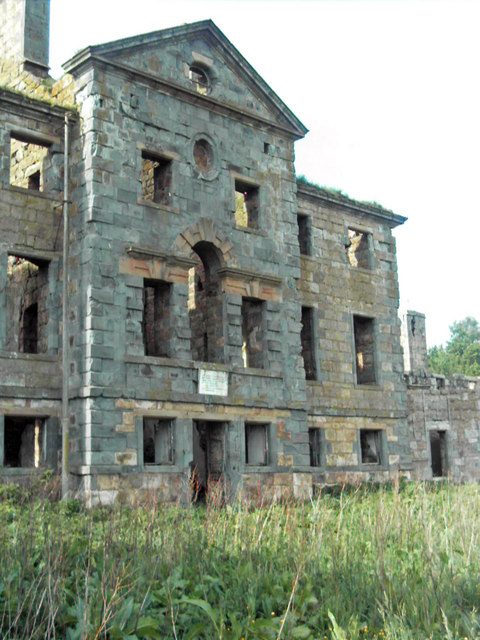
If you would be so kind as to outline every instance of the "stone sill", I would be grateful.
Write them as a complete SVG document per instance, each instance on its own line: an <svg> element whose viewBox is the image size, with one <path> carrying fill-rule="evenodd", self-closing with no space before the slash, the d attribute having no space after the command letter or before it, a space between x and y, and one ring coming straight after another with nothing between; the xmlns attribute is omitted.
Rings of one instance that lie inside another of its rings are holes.
<svg viewBox="0 0 480 640"><path fill-rule="evenodd" d="M265 237L269 236L267 232L261 229L252 228L234 224L233 227L236 230L255 235Z"/></svg>
<svg viewBox="0 0 480 640"><path fill-rule="evenodd" d="M179 214L181 210L177 207L174 207L170 205L163 204L141 198L136 200L138 205L150 207L167 213Z"/></svg>
<svg viewBox="0 0 480 640"><path fill-rule="evenodd" d="M147 473L178 473L176 474L185 473L185 469L179 468L178 465L149 465L145 467L137 465L110 465L72 465L69 470L70 474L79 476L92 475L123 475Z"/></svg>
<svg viewBox="0 0 480 640"><path fill-rule="evenodd" d="M361 383L355 382L353 386L357 389L362 389L376 391L383 391L383 387L380 384L376 383Z"/></svg>
<svg viewBox="0 0 480 640"><path fill-rule="evenodd" d="M283 373L275 373L265 369L255 368L232 367L222 363L213 363L189 360L187 361L174 358L149 356L137 356L126 354L123 359L127 363L136 364L155 365L163 367L176 368L174 367L189 369L201 369L215 371L222 371L238 375L242 375L283 379Z"/></svg>
<svg viewBox="0 0 480 640"><path fill-rule="evenodd" d="M44 466L39 468L23 467L6 467L0 466L0 476L40 476L46 471L50 469L50 467Z"/></svg>
<svg viewBox="0 0 480 640"><path fill-rule="evenodd" d="M312 255L299 253L301 262L304 261L308 263L316 264L319 262L320 258Z"/></svg>
<svg viewBox="0 0 480 640"><path fill-rule="evenodd" d="M142 466L139 465L137 468L140 473L161 473L178 472L182 471L173 463L168 464L145 464Z"/></svg>
<svg viewBox="0 0 480 640"><path fill-rule="evenodd" d="M9 184L7 189L16 193L24 194L25 196L29 196L37 197L44 200L47 200L58 203L62 203L62 197L61 195L51 191L45 192L35 190L17 186Z"/></svg>
<svg viewBox="0 0 480 640"><path fill-rule="evenodd" d="M359 273L371 275L378 275L378 270L375 268L373 268L355 267L349 264L348 267L349 267L349 271L353 273L357 272Z"/></svg>
<svg viewBox="0 0 480 640"><path fill-rule="evenodd" d="M22 360L31 361L49 362L54 363L58 362L58 355L38 354L34 354L12 351L0 351L0 359Z"/></svg>

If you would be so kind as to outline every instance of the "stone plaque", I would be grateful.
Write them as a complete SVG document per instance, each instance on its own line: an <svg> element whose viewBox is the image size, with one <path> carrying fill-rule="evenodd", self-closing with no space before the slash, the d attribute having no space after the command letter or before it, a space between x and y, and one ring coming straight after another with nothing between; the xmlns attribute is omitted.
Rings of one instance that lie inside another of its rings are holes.
<svg viewBox="0 0 480 640"><path fill-rule="evenodd" d="M228 396L228 373L223 371L219 371L199 369L199 382L198 391L200 394L204 394L222 396Z"/></svg>

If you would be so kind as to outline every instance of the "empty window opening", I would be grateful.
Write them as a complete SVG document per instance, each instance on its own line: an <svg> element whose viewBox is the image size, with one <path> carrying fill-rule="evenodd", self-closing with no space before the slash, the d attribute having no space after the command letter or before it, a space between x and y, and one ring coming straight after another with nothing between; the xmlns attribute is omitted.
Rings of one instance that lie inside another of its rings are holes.
<svg viewBox="0 0 480 640"><path fill-rule="evenodd" d="M322 444L321 429L315 428L311 428L308 430L309 438L310 462L310 466L315 467L320 467L322 464L321 456L322 452Z"/></svg>
<svg viewBox="0 0 480 640"><path fill-rule="evenodd" d="M433 477L445 477L447 474L447 466L446 433L445 431L439 431L431 430L430 435L431 465Z"/></svg>
<svg viewBox="0 0 480 640"><path fill-rule="evenodd" d="M191 471L190 482L192 490L192 499L195 503L204 501L208 492L217 488L222 495L223 489L223 481L225 470L226 446L226 423L210 421L194 421L193 428L193 460L191 464Z"/></svg>
<svg viewBox="0 0 480 640"><path fill-rule="evenodd" d="M354 330L355 351L356 369L356 378L357 384L372 384L376 383L375 362L374 320L373 319L360 316L353 316Z"/></svg>
<svg viewBox="0 0 480 640"><path fill-rule="evenodd" d="M436 382L436 387L439 391L440 390L445 388L445 378L441 377L437 377L435 378Z"/></svg>
<svg viewBox="0 0 480 640"><path fill-rule="evenodd" d="M4 466L9 467L32 468L40 468L44 463L44 459L45 445L44 440L45 436L44 421L42 418L29 417L16 417L5 416L4 439Z"/></svg>
<svg viewBox="0 0 480 640"><path fill-rule="evenodd" d="M20 350L26 353L38 353L38 303L33 303L24 310L22 319L22 323L20 331L20 340L21 348Z"/></svg>
<svg viewBox="0 0 480 640"><path fill-rule="evenodd" d="M264 355L264 324L263 320L264 314L264 301L247 298L242 298L242 305L241 309L242 321L242 358L245 367L263 368L265 360Z"/></svg>
<svg viewBox="0 0 480 640"><path fill-rule="evenodd" d="M304 361L305 375L307 380L315 380L317 376L315 357L314 330L314 315L313 308L307 307L301 307L301 345L303 361Z"/></svg>
<svg viewBox="0 0 480 640"><path fill-rule="evenodd" d="M39 143L36 141L21 138L11 135L10 156L10 184L14 186L37 191L45 191L44 179L45 167L50 146Z"/></svg>
<svg viewBox="0 0 480 640"><path fill-rule="evenodd" d="M162 281L148 280L144 280L143 299L143 320L142 324L143 332L145 355L150 356L165 357L169 357L170 353L171 329L170 305L171 291L171 284Z"/></svg>
<svg viewBox="0 0 480 640"><path fill-rule="evenodd" d="M189 69L189 78L198 93L206 96L209 92L210 86L210 81L208 73L206 72L204 68L197 65L192 65Z"/></svg>
<svg viewBox="0 0 480 640"><path fill-rule="evenodd" d="M235 181L235 221L237 225L243 227L258 228L259 206L259 187L236 180Z"/></svg>
<svg viewBox="0 0 480 640"><path fill-rule="evenodd" d="M197 265L189 270L189 276L188 307L191 333L191 345L192 359L204 362L216 362L220 363L224 361L224 318L223 297L220 285L220 277L218 271L221 265L220 254L213 244L202 240L193 247Z"/></svg>
<svg viewBox="0 0 480 640"><path fill-rule="evenodd" d="M270 154L271 150L271 145L269 143L265 142L264 143L264 153L266 154Z"/></svg>
<svg viewBox="0 0 480 640"><path fill-rule="evenodd" d="M171 202L172 161L165 158L149 155L144 153L142 156L143 160L141 178L143 199L168 206Z"/></svg>
<svg viewBox="0 0 480 640"><path fill-rule="evenodd" d="M311 255L311 246L310 227L310 223L309 216L303 215L297 215L298 233L298 237L300 250L300 254L305 255Z"/></svg>
<svg viewBox="0 0 480 640"><path fill-rule="evenodd" d="M268 424L245 423L245 440L246 464L261 466L266 466L269 462L268 437Z"/></svg>
<svg viewBox="0 0 480 640"><path fill-rule="evenodd" d="M370 234L352 229L348 228L348 238L346 248L347 257L350 265L356 267L370 269L371 267Z"/></svg>
<svg viewBox="0 0 480 640"><path fill-rule="evenodd" d="M143 423L143 459L144 465L168 465L173 464L174 460L173 425L172 420L159 419L153 418L144 418Z"/></svg>
<svg viewBox="0 0 480 640"><path fill-rule="evenodd" d="M6 294L7 316L9 320L7 324L6 349L26 353L45 353L48 349L48 334L47 330L48 318L48 263L40 260L9 255L7 265L7 283Z"/></svg>
<svg viewBox="0 0 480 640"><path fill-rule="evenodd" d="M41 189L41 174L39 170L37 170L28 177L28 189L33 190L40 191Z"/></svg>
<svg viewBox="0 0 480 640"><path fill-rule="evenodd" d="M381 430L360 430L361 460L362 464L382 464L382 434Z"/></svg>

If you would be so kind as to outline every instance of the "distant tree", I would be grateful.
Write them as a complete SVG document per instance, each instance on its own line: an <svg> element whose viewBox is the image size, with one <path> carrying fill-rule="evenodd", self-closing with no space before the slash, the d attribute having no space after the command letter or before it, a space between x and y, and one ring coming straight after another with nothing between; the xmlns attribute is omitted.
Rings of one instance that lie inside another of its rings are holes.
<svg viewBox="0 0 480 640"><path fill-rule="evenodd" d="M433 372L445 375L450 375L456 373L472 376L480 376L480 326L478 321L472 317L468 317L463 320L455 322L450 326L450 338L445 346L435 346L428 350L429 367Z"/></svg>

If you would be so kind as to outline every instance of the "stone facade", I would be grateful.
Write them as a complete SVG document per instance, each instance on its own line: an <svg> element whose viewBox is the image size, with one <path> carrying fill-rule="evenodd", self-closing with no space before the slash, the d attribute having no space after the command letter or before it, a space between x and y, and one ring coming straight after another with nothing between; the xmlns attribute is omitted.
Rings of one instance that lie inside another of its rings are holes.
<svg viewBox="0 0 480 640"><path fill-rule="evenodd" d="M395 247L392 230L406 219L375 204L361 203L295 179L294 143L308 131L211 21L205 21L92 47L80 52L65 64L66 76L56 83L44 83L41 68L25 64L25 54L14 48L0 66L0 143L2 147L0 221L0 470L2 480L27 478L60 460L62 279L64 129L69 128L69 242L66 376L68 380L68 465L70 489L89 503L139 499L151 492L166 501L189 502L217 492L227 498L269 499L290 495L306 499L322 483L394 479L420 469L412 434L419 428L407 418L408 396L403 373ZM0 0L0 8L13 22L19 39L17 12L30 12L30 0ZM42 35L48 42L48 19Z"/></svg>
<svg viewBox="0 0 480 640"><path fill-rule="evenodd" d="M446 377L429 372L426 357L426 341L425 316L415 311L408 311L403 322L404 331L403 338L405 357L405 378L407 385L408 426L410 437L410 447L412 458L412 476L418 479L427 479L447 477L456 481L480 481L480 379L458 375L459 376Z"/></svg>

